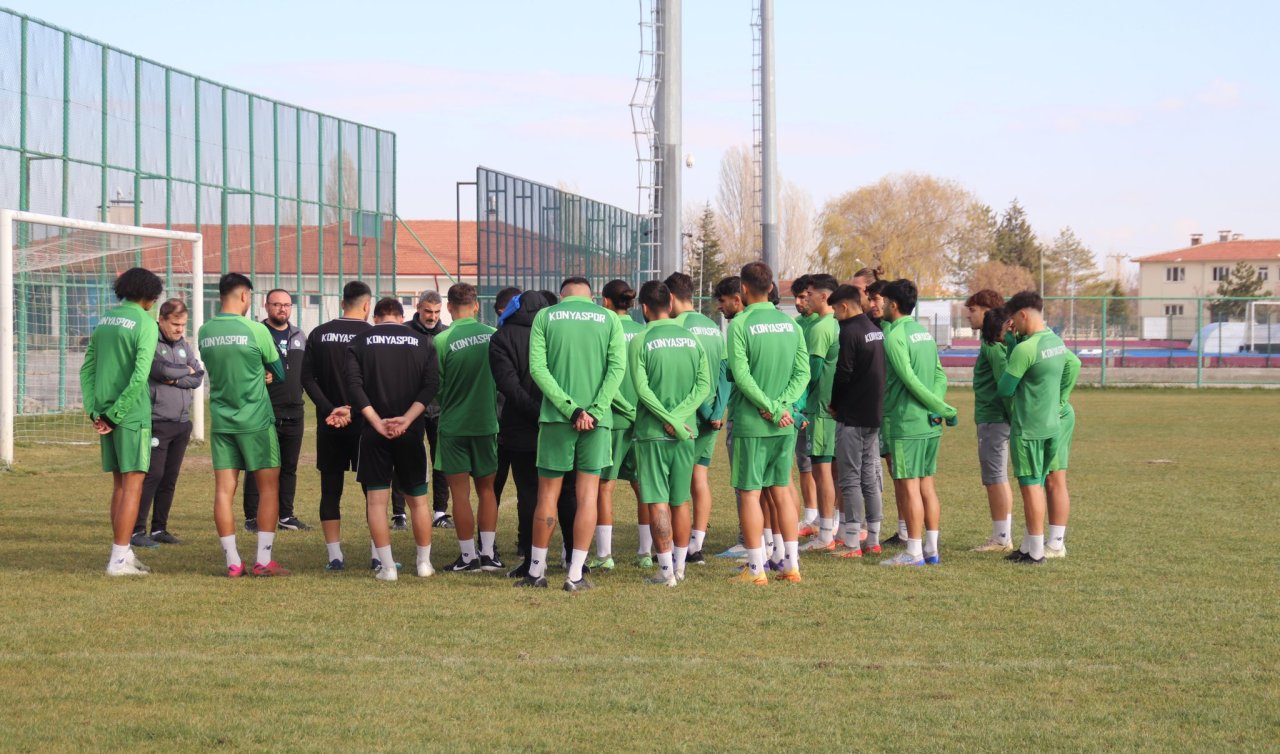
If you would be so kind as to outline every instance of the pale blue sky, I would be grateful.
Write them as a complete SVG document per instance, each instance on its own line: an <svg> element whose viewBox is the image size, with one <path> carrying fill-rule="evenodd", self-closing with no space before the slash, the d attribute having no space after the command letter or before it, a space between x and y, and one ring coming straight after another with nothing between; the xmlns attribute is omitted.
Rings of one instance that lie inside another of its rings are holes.
<svg viewBox="0 0 1280 754"><path fill-rule="evenodd" d="M1280 107L1280 3L1097 0L1049 4L1001 1L880 3L820 0L776 0L779 161L782 174L809 190L817 203L893 172L916 171L956 179L998 210L1017 196L1044 238L1069 224L1098 255L1151 253L1186 245L1188 233L1228 228L1251 237L1280 237L1280 150L1276 145ZM11 0L15 8L145 56L249 90L398 132L399 213L406 218L453 218L455 180L470 180L478 163L549 183L565 181L585 194L633 210L636 206L634 149L628 105L637 66L638 10L635 0L578 0L437 2L229 0L198 4L155 1ZM686 199L712 198L722 150L751 141L751 0L685 0L685 148L698 162L685 176Z"/></svg>

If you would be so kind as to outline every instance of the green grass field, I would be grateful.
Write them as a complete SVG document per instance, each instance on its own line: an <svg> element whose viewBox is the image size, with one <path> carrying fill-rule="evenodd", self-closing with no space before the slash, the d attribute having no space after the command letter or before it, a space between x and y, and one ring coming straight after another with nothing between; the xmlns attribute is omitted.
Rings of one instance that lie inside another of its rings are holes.
<svg viewBox="0 0 1280 754"><path fill-rule="evenodd" d="M212 478L204 448L189 454L171 527L187 544L142 554L156 573L135 581L106 579L108 477L97 470L97 449L19 448L19 466L0 477L0 750L588 751L1277 751L1280 747L1280 581L1277 570L1280 436L1280 392L1081 390L1070 480L1074 500L1067 559L1027 569L967 551L990 533L985 498L978 483L972 423L946 433L941 456L942 560L939 568L899 569L814 557L802 560L805 583L757 588L728 583L732 565L720 559L698 569L676 590L647 588L630 565L593 578L598 588L585 594L516 590L498 575L449 575L379 584L362 568L326 575L321 532L281 533L276 550L294 578L227 581L211 520ZM717 496L708 552L731 545L736 528L723 451L712 469ZM361 564L368 553L360 500L348 491L347 562ZM629 555L636 545L630 494L623 492L618 507L614 552ZM298 512L315 524L318 477L307 467L300 480ZM500 550L514 552L514 501L509 488L500 525ZM437 531L433 560L440 567L458 554L453 532ZM397 556L412 561L412 538L396 532ZM951 395L971 417L969 391L955 387ZM241 553L251 558L252 539L241 533Z"/></svg>

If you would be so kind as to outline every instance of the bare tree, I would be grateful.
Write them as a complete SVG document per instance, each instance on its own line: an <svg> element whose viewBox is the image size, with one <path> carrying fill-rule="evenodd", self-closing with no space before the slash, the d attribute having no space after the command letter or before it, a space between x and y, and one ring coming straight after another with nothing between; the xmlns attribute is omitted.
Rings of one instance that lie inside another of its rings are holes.
<svg viewBox="0 0 1280 754"><path fill-rule="evenodd" d="M756 208L757 202L754 164L751 149L743 144L728 149L721 160L720 182L715 205L717 231L725 264L731 269L760 258L762 250L760 220ZM812 263L818 237L813 199L807 191L779 176L778 206L779 242L779 270L775 271L780 278L792 277L806 271Z"/></svg>
<svg viewBox="0 0 1280 754"><path fill-rule="evenodd" d="M812 197L808 192L790 181L785 181L779 193L780 224L779 231L779 270L775 271L778 280L792 279L813 269L815 253L819 236Z"/></svg>
<svg viewBox="0 0 1280 754"><path fill-rule="evenodd" d="M849 278L862 266L882 266L890 276L912 278L925 294L940 294L946 291L952 268L950 260L968 254L967 247L975 244L984 245L988 236L977 224L985 221L976 197L954 181L909 173L885 177L878 182L830 200L822 212L821 235L817 250L817 264L838 277Z"/></svg>

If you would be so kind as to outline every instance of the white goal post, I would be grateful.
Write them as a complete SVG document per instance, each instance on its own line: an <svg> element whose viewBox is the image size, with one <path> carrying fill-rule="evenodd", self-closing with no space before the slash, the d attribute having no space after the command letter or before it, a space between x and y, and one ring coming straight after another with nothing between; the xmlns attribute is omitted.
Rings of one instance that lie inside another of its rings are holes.
<svg viewBox="0 0 1280 754"><path fill-rule="evenodd" d="M1246 347L1250 353L1258 353L1258 345L1266 345L1270 349L1280 347L1280 300L1258 300L1248 302L1246 322L1247 322L1247 334ZM1275 323L1259 322L1258 307L1266 309L1275 308Z"/></svg>
<svg viewBox="0 0 1280 754"><path fill-rule="evenodd" d="M43 318L41 322L52 330L54 316L68 316L57 308L67 308L68 277L88 282L74 284L87 301L107 300L101 288L110 293L108 280L149 253L154 259L150 267L163 278L190 277L189 330L191 344L204 318L203 242L201 234L82 220L0 208L0 467L13 465L17 422L27 411L18 405L18 323L15 313L15 290L27 276L57 277L62 283L46 286L48 299L38 296L38 284L25 289L22 304L28 317ZM57 408L64 423L76 421L88 432L89 422L76 402L79 397L78 364L73 376L64 353L59 355L57 377ZM204 386L195 389L192 407L193 439L204 440ZM171 250L178 243L191 252L175 260ZM95 318L107 307L100 306L89 315ZM168 248L170 252L161 258L157 250ZM55 336L65 341L68 335L60 332ZM86 332L76 342L88 342Z"/></svg>

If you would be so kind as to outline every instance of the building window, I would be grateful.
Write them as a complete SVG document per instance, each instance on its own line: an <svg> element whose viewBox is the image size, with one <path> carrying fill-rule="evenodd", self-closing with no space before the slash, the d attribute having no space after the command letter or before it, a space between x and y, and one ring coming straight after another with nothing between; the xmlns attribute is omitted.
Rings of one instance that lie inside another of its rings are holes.
<svg viewBox="0 0 1280 754"><path fill-rule="evenodd" d="M1212 277L1213 281L1218 282L1226 281L1230 274L1230 268L1226 266L1217 266L1213 268L1213 273Z"/></svg>
<svg viewBox="0 0 1280 754"><path fill-rule="evenodd" d="M1268 267L1264 266L1258 267L1258 275L1260 280L1264 281L1269 280Z"/></svg>
<svg viewBox="0 0 1280 754"><path fill-rule="evenodd" d="M1166 268L1166 282L1183 282L1185 279L1185 267L1179 267L1171 266Z"/></svg>
<svg viewBox="0 0 1280 754"><path fill-rule="evenodd" d="M1184 305L1180 304L1164 305L1164 312L1165 316L1182 316L1184 312Z"/></svg>

